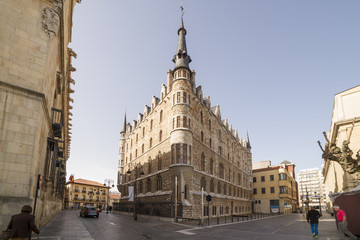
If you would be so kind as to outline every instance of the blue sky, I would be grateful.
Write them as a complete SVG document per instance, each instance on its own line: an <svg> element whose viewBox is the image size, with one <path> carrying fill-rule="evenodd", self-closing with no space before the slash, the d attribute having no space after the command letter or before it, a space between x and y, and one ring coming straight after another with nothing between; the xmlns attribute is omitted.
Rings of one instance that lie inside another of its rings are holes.
<svg viewBox="0 0 360 240"><path fill-rule="evenodd" d="M162 84L166 82L166 72L174 66L172 59L177 47L177 32L180 22L180 4L185 8L184 21L188 52L192 59L190 67L196 71L196 84L201 85L205 96L210 95L212 105L220 105L223 118L228 118L234 129L238 128L240 137L245 138L248 130L252 146L253 161L271 160L274 165L284 160L296 163L296 171L306 168L319 167L323 162L317 140L324 142L322 131L329 130L335 94L360 84L360 35L359 31L360 13L360 1L306 0L299 1L251 0L204 1L130 0L85 0L75 6L71 47L78 55L72 65L78 69L72 75L76 82L73 108L71 155L68 162L68 174L74 173L76 177L102 182L108 177L116 181L119 139L125 111L128 120L137 119L137 114L143 111L145 104L150 105L152 95L159 96Z"/></svg>

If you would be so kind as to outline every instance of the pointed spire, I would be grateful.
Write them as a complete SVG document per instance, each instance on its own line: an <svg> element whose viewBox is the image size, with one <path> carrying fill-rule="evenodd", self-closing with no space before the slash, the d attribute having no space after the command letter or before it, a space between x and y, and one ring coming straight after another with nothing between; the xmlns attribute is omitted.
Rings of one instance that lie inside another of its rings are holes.
<svg viewBox="0 0 360 240"><path fill-rule="evenodd" d="M125 133L126 133L126 113L125 113L123 127L120 133L120 134Z"/></svg>
<svg viewBox="0 0 360 240"><path fill-rule="evenodd" d="M189 55L187 55L186 39L185 37L186 33L187 33L183 23L183 15L184 13L182 5L181 8L181 13L182 11L181 18L181 22L180 27L178 30L178 36L179 34L177 50L175 55L174 56L173 60L172 60L175 64L174 70L180 67L184 67L189 69L189 63L192 61Z"/></svg>
<svg viewBox="0 0 360 240"><path fill-rule="evenodd" d="M251 147L248 133L247 131L247 140L246 147L250 149L251 149Z"/></svg>

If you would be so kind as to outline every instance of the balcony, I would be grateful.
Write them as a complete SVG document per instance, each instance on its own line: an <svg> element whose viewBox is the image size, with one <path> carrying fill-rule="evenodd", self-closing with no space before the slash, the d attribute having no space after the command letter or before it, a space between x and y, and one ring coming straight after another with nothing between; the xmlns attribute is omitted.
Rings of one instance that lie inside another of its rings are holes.
<svg viewBox="0 0 360 240"><path fill-rule="evenodd" d="M77 189L75 189L74 192L79 192L79 190Z"/></svg>
<svg viewBox="0 0 360 240"><path fill-rule="evenodd" d="M58 157L59 157L63 158L64 156L64 141L58 141Z"/></svg>
<svg viewBox="0 0 360 240"><path fill-rule="evenodd" d="M59 109L53 108L51 109L52 113L52 118L51 118L53 133L54 131L54 136L58 138L62 138L62 134L63 120L63 111Z"/></svg>
<svg viewBox="0 0 360 240"><path fill-rule="evenodd" d="M86 193L86 190L82 190L82 193Z"/></svg>
<svg viewBox="0 0 360 240"><path fill-rule="evenodd" d="M93 191L88 191L89 194L93 194Z"/></svg>

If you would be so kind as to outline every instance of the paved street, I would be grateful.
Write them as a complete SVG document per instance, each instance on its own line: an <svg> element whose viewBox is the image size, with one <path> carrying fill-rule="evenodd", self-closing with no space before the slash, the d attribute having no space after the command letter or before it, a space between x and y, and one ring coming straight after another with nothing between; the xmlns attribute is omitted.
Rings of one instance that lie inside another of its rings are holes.
<svg viewBox="0 0 360 240"><path fill-rule="evenodd" d="M301 214L297 214L285 215L262 219L258 219L244 222L237 222L219 225L207 226L192 226L157 220L152 218L147 218L140 216L137 222L133 221L132 217L126 214L115 212L108 214L102 212L99 218L79 218L79 211L73 210L66 210L61 212L47 225L41 228L41 232L40 239L57 240L110 240L114 239L135 240L153 239L160 240L165 239L179 240L186 239L195 239L199 240L208 239L220 240L229 239L246 240L244 239L273 240L283 240L293 239L297 240L312 239L309 224L303 218ZM320 239L331 240L348 239L341 236L337 231L334 220L330 215L324 214L320 222L319 227Z"/></svg>

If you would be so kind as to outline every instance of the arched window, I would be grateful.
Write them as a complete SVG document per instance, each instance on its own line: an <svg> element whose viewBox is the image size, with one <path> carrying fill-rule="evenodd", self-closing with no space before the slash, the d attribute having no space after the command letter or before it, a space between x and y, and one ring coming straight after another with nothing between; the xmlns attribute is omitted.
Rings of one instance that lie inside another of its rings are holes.
<svg viewBox="0 0 360 240"><path fill-rule="evenodd" d="M203 112L201 110L200 115L200 121L203 125Z"/></svg>
<svg viewBox="0 0 360 240"><path fill-rule="evenodd" d="M201 141L203 144L204 140L204 134L201 130Z"/></svg>
<svg viewBox="0 0 360 240"><path fill-rule="evenodd" d="M160 123L163 119L163 110L161 110L160 113Z"/></svg>
<svg viewBox="0 0 360 240"><path fill-rule="evenodd" d="M213 179L211 179L210 184L210 192L214 192L214 183Z"/></svg>
<svg viewBox="0 0 360 240"><path fill-rule="evenodd" d="M201 171L205 171L205 156L203 152L201 155Z"/></svg>
<svg viewBox="0 0 360 240"><path fill-rule="evenodd" d="M159 152L158 157L158 170L161 170L162 168L162 156L161 152Z"/></svg>
<svg viewBox="0 0 360 240"><path fill-rule="evenodd" d="M224 174L225 176L224 170L224 166L221 162L219 165L219 177L223 179L224 179Z"/></svg>
<svg viewBox="0 0 360 240"><path fill-rule="evenodd" d="M202 187L205 192L206 190L206 182L205 177L202 177L201 180L201 189Z"/></svg>
<svg viewBox="0 0 360 240"><path fill-rule="evenodd" d="M163 141L162 140L162 130L160 130L159 135L159 142Z"/></svg>
<svg viewBox="0 0 360 240"><path fill-rule="evenodd" d="M146 187L147 192L151 192L151 179L149 178L147 178Z"/></svg>
<svg viewBox="0 0 360 240"><path fill-rule="evenodd" d="M162 190L162 179L160 175L158 175L156 181L157 191Z"/></svg>
<svg viewBox="0 0 360 240"><path fill-rule="evenodd" d="M214 174L214 162L212 158L210 158L210 174Z"/></svg>
<svg viewBox="0 0 360 240"><path fill-rule="evenodd" d="M150 138L149 144L149 148L152 148L152 138Z"/></svg>
<svg viewBox="0 0 360 240"><path fill-rule="evenodd" d="M151 162L151 158L149 158L148 163L148 174L151 174L152 170Z"/></svg>
<svg viewBox="0 0 360 240"><path fill-rule="evenodd" d="M152 130L153 126L153 120L151 120L150 123L150 130Z"/></svg>

